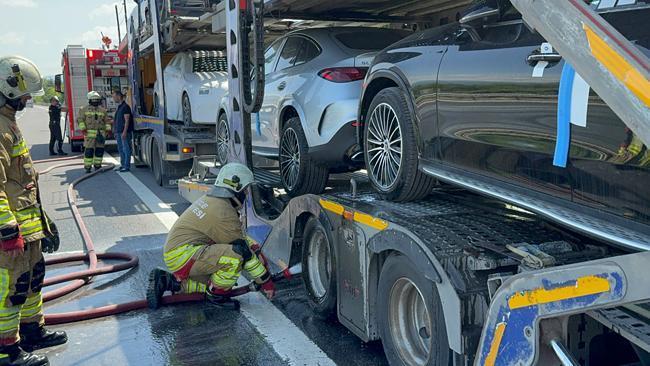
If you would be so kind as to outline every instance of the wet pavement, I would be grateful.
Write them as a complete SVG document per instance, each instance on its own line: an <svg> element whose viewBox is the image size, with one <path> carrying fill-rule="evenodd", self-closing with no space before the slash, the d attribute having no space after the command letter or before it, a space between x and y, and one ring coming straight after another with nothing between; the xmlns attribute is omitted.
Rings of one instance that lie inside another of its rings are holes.
<svg viewBox="0 0 650 366"><path fill-rule="evenodd" d="M68 344L46 352L53 365L282 365L288 364L303 365L329 364L348 365L387 365L380 342L365 344L337 322L319 318L310 310L300 277L279 285L279 291L272 304L277 311L269 316L289 318L287 323L263 320L267 301L253 295L242 299L242 312L225 311L201 304L176 305L155 311L143 310L97 320L75 323L55 327L67 331L70 337ZM46 313L63 312L143 299L149 270L161 264L161 250L169 225L158 218L134 190L116 172L108 172L78 185L78 205L99 251L117 251L135 254L140 258L140 266L129 271L95 278L92 284L70 295L46 305ZM81 167L64 167L40 178L43 204L58 226L62 237L61 253L83 250L82 240L67 204L66 190L69 183L83 174ZM49 133L45 109L37 107L25 111L20 123L35 160L49 158L47 143ZM189 206L173 189L156 186L149 170L133 168L131 174L153 192L161 205L169 206L177 216ZM306 345L322 352L326 357L301 353L302 341L292 344L291 334L304 335L307 340ZM79 266L48 268L48 276L85 268L80 262ZM300 357L289 358L277 355L284 351ZM38 169L42 170L51 164L39 164ZM268 330L276 324L284 329ZM64 147L69 153L69 144ZM290 336L277 336L286 333Z"/></svg>

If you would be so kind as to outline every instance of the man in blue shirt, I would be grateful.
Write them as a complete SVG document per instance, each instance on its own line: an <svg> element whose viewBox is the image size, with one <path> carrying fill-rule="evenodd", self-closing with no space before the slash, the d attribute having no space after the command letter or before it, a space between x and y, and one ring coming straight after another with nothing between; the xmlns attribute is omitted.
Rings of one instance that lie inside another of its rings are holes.
<svg viewBox="0 0 650 366"><path fill-rule="evenodd" d="M131 145L133 137L133 124L131 120L132 112L130 107L124 100L124 94L119 90L115 90L112 95L114 102L118 104L114 119L114 135L116 139L119 153L120 153L120 162L121 166L119 170L121 172L126 172L130 171L131 150Z"/></svg>

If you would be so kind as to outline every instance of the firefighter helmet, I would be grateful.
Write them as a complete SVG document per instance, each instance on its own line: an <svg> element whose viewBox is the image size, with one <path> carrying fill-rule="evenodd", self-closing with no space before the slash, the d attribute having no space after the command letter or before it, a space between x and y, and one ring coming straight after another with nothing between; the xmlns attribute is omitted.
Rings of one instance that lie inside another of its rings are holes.
<svg viewBox="0 0 650 366"><path fill-rule="evenodd" d="M60 102L60 98L59 100L58 96L53 96L50 98L50 102L53 100L57 101L55 102Z"/></svg>
<svg viewBox="0 0 650 366"><path fill-rule="evenodd" d="M98 92L94 91L90 91L87 95L87 99L90 101L101 101L102 97L101 96Z"/></svg>
<svg viewBox="0 0 650 366"><path fill-rule="evenodd" d="M215 183L215 186L225 188L234 192L238 193L242 191L254 182L254 176L250 169L244 165L239 163L230 163L223 166L220 170Z"/></svg>
<svg viewBox="0 0 650 366"><path fill-rule="evenodd" d="M0 92L6 99L17 99L26 95L37 96L44 94L41 74L35 64L29 60L20 56L6 56L0 58Z"/></svg>

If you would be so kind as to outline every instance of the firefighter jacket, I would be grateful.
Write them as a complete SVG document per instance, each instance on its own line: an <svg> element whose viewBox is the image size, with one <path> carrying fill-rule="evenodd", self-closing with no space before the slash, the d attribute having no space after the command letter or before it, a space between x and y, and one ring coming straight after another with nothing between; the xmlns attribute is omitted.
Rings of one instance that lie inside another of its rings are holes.
<svg viewBox="0 0 650 366"><path fill-rule="evenodd" d="M199 199L179 217L169 232L164 251L168 252L180 246L187 245L195 245L228 244L237 239L243 239L242 226L237 211L231 204L229 199L223 198L218 198L205 195Z"/></svg>
<svg viewBox="0 0 650 366"><path fill-rule="evenodd" d="M37 172L33 165L29 149L15 121L15 111L7 106L0 107L0 238L10 238L15 235L16 230L19 230L26 242L33 242L44 238L46 229L37 194Z"/></svg>
<svg viewBox="0 0 650 366"><path fill-rule="evenodd" d="M85 131L84 148L99 148L103 147L106 139L107 133L113 129L106 110L102 106L97 107L88 105L81 108L78 115L77 122L80 130Z"/></svg>

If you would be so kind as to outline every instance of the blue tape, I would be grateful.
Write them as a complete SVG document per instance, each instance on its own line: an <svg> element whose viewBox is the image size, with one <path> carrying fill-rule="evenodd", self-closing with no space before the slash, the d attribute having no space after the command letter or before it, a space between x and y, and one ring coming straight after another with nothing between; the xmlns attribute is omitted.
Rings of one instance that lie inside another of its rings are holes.
<svg viewBox="0 0 650 366"><path fill-rule="evenodd" d="M555 166L565 168L567 164L570 142L571 132L570 121L572 98L572 90L575 77L575 71L570 64L565 63L562 71L559 88L558 100L557 123L557 133L553 164Z"/></svg>
<svg viewBox="0 0 650 366"><path fill-rule="evenodd" d="M261 122L259 113L260 112L256 113L256 130L258 135L261 136Z"/></svg>

